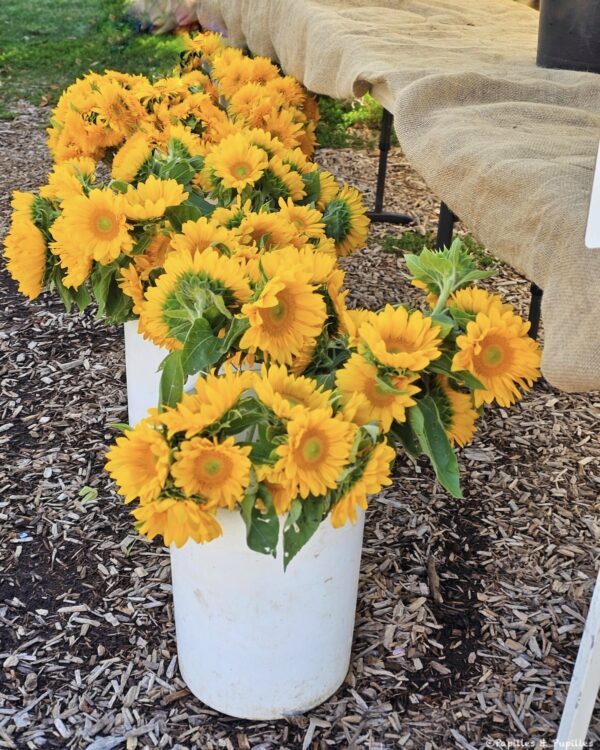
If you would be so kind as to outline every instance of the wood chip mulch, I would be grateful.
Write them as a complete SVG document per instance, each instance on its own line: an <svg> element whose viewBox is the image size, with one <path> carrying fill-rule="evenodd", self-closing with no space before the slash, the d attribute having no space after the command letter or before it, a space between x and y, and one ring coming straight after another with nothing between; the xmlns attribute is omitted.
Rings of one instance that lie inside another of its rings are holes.
<svg viewBox="0 0 600 750"><path fill-rule="evenodd" d="M92 750L148 748L249 750L354 748L425 750L552 746L600 558L600 394L568 395L541 384L516 408L488 410L476 440L460 454L466 500L452 501L435 485L430 467L398 458L395 483L369 508L352 665L345 684L332 699L308 715L272 723L242 721L219 715L190 695L178 672L167 552L134 536L126 511L103 472L103 454L115 435L108 425L126 418L122 331L104 328L89 315L66 315L55 300L24 301L3 270L0 361L0 748L85 748ZM49 166L43 129L49 113L23 104L15 121L0 122L0 235L7 230L9 190L35 188L43 182ZM381 225L374 227L368 249L345 262L354 303L376 308L387 301L416 300L400 256L381 251L382 237L404 230ZM411 211L422 231L435 228L437 202L398 151L392 151L386 208ZM372 202L376 151L321 151L322 164L363 190ZM529 284L503 265L488 286L499 289L525 313ZM596 711L588 747L600 742L600 713ZM86 484L98 494L79 494Z"/></svg>

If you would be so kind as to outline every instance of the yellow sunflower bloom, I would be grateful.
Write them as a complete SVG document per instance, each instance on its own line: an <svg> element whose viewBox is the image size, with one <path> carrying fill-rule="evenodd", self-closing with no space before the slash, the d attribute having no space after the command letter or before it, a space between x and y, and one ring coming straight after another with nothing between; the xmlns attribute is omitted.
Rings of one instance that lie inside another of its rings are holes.
<svg viewBox="0 0 600 750"><path fill-rule="evenodd" d="M287 420L299 406L311 409L327 409L333 392L321 389L314 379L289 374L285 366L272 365L268 368L263 364L260 375L253 378L253 387L257 397L279 417Z"/></svg>
<svg viewBox="0 0 600 750"><path fill-rule="evenodd" d="M439 336L440 329L430 318L425 316L419 311L410 312L404 307L394 308L390 305L386 305L385 309L374 318L362 325L359 332L362 342L361 351L369 350L373 357L382 365L399 369L418 371L425 369L431 362L441 356L441 340Z"/></svg>
<svg viewBox="0 0 600 750"><path fill-rule="evenodd" d="M291 200L296 202L301 200L306 194L305 186L300 173L292 168L288 163L284 162L282 156L276 154L271 157L268 166L269 171L279 179L288 193Z"/></svg>
<svg viewBox="0 0 600 750"><path fill-rule="evenodd" d="M297 487L297 493L300 497L319 496L334 488L342 472L348 461L357 427L353 424L332 416L330 409L319 409L309 410L302 408L295 411L287 425L288 443L277 448L277 452L280 457L274 469L284 475L287 481Z"/></svg>
<svg viewBox="0 0 600 750"><path fill-rule="evenodd" d="M489 314L492 309L512 313L514 309L512 305L503 303L501 296L496 294L492 294L481 288L477 287L467 287L467 288L456 291L449 297L446 307L456 307L466 312L476 315L479 313Z"/></svg>
<svg viewBox="0 0 600 750"><path fill-rule="evenodd" d="M180 123L172 124L165 128L162 138L163 143L167 144L170 140L184 147L190 157L206 155L206 145L201 138L197 135L189 128Z"/></svg>
<svg viewBox="0 0 600 750"><path fill-rule="evenodd" d="M254 185L262 176L268 164L268 157L263 150L250 144L246 136L242 133L237 133L223 139L219 144L210 151L205 160L205 169L215 174L220 180L223 187L240 191L249 185Z"/></svg>
<svg viewBox="0 0 600 750"><path fill-rule="evenodd" d="M176 252L169 255L165 261L164 272L158 279L155 286L148 289L146 293L146 301L140 316L140 323L148 337L158 346L164 346L172 350L181 349L183 339L189 327L199 314L198 305L198 293L205 289L223 297L226 306L236 308L250 298L251 290L242 272L238 261L221 255L212 248L192 255L186 252ZM181 328L186 319L182 317L182 312L187 312L187 327ZM179 338L172 332L175 328L180 334Z"/></svg>
<svg viewBox="0 0 600 750"><path fill-rule="evenodd" d="M317 208L322 211L336 197L340 189L337 181L331 173L325 170L319 170L320 192L317 202Z"/></svg>
<svg viewBox="0 0 600 750"><path fill-rule="evenodd" d="M294 226L287 221L278 213L269 213L265 211L257 212L247 212L239 226L239 234L243 244L254 244L261 248L272 249L276 247L281 247L291 244L296 234Z"/></svg>
<svg viewBox="0 0 600 750"><path fill-rule="evenodd" d="M235 232L218 225L215 221L203 217L195 221L189 221L184 223L180 234L172 235L171 246L175 251L186 252L193 255L201 252L215 245L222 244L234 252L239 246L238 238Z"/></svg>
<svg viewBox="0 0 600 750"><path fill-rule="evenodd" d="M140 276L134 263L131 264L121 269L118 284L123 293L127 296L131 298L133 303L132 308L133 313L139 316L142 311L144 303L144 290Z"/></svg>
<svg viewBox="0 0 600 750"><path fill-rule="evenodd" d="M45 273L47 253L47 245L43 234L34 223L32 214L35 196L28 193L15 192L11 204L14 210L10 229L4 240L5 254L7 261L7 269L12 277L18 284L19 291L30 299L35 299L42 291Z"/></svg>
<svg viewBox="0 0 600 750"><path fill-rule="evenodd" d="M305 99L305 92L298 80L291 76L278 76L266 82L265 87L268 92L280 95L286 103L294 107L300 107L303 103Z"/></svg>
<svg viewBox="0 0 600 750"><path fill-rule="evenodd" d="M451 443L464 447L473 437L476 431L475 423L479 415L473 405L473 398L471 394L461 392L454 389L446 376L438 375L436 379L436 387L435 391L436 401L446 432Z"/></svg>
<svg viewBox="0 0 600 750"><path fill-rule="evenodd" d="M256 471L257 480L264 485L270 494L272 500L277 514L280 515L287 513L297 496L297 489L295 485L286 481L285 477L282 472L276 472L271 465L257 465Z"/></svg>
<svg viewBox="0 0 600 750"><path fill-rule="evenodd" d="M244 492L250 481L251 463L248 456L252 448L236 445L232 437L220 443L206 438L197 437L183 443L180 450L176 455L172 470L172 475L176 484L185 494L202 497L207 503L209 508L223 507L233 511L237 502L241 502Z"/></svg>
<svg viewBox="0 0 600 750"><path fill-rule="evenodd" d="M240 342L240 348L254 352L258 349L277 362L290 365L294 356L305 350L321 332L327 316L327 311L323 298L315 291L315 287L307 283L299 273L291 273L286 276L278 276L268 281L257 299L245 305L242 309L242 314L248 317L250 327L244 334Z"/></svg>
<svg viewBox="0 0 600 750"><path fill-rule="evenodd" d="M483 385L485 389L476 389L473 393L476 407L495 400L500 406L508 407L523 397L519 388L528 391L539 376L540 356L539 346L527 333L529 326L519 316L503 313L496 309L491 309L487 315L483 313L477 314L476 320L468 323L466 334L458 337L456 341L459 350L453 358L452 371L470 371Z"/></svg>
<svg viewBox="0 0 600 750"><path fill-rule="evenodd" d="M152 154L153 146L151 138L145 133L138 131L128 138L115 154L111 166L111 174L113 179L128 182L132 182L138 173L145 161L149 159Z"/></svg>
<svg viewBox="0 0 600 750"><path fill-rule="evenodd" d="M180 205L189 195L175 179L162 180L151 174L145 182L139 183L136 187L130 186L124 197L124 210L127 217L135 221L140 221L162 217L168 207Z"/></svg>
<svg viewBox="0 0 600 750"><path fill-rule="evenodd" d="M142 502L148 502L158 498L164 486L169 472L170 456L170 449L162 434L151 426L147 420L143 420L136 427L117 439L115 443L107 453L106 469L111 477L115 481L126 504L138 498Z"/></svg>
<svg viewBox="0 0 600 750"><path fill-rule="evenodd" d="M133 246L133 239L129 233L130 228L127 224L122 196L114 193L108 189L94 189L86 196L75 196L62 202L63 213L50 229L55 241L53 251L62 258L70 253L75 241L79 251L90 256L99 263L107 264L118 258L121 253L129 253Z"/></svg>
<svg viewBox="0 0 600 750"><path fill-rule="evenodd" d="M391 466L396 457L396 451L386 443L379 443L373 450L364 468L361 476L352 486L334 505L330 514L332 524L334 528L339 528L345 525L348 520L353 524L357 522L357 506L365 510L368 505L367 496L376 494L385 486L392 485L392 479L390 478Z"/></svg>
<svg viewBox="0 0 600 750"><path fill-rule="evenodd" d="M52 201L60 201L83 194L83 183L94 183L96 165L94 161L86 156L67 160L55 165L48 178L48 184L40 189L40 196Z"/></svg>
<svg viewBox="0 0 600 750"><path fill-rule="evenodd" d="M418 376L398 376L390 379L392 390L380 381L376 367L365 360L358 354L353 354L342 369L337 372L336 379L337 386L346 401L350 400L355 393L362 394L366 400L357 404L353 419L359 424L365 424L371 421L379 422L385 432L389 431L393 421L402 422L406 421L406 409L416 403L413 396L421 390L413 384Z"/></svg>
<svg viewBox="0 0 600 750"><path fill-rule="evenodd" d="M137 522L137 528L140 534L150 539L161 535L166 546L173 544L180 549L190 538L196 543L204 543L209 542L222 535L222 529L212 512L208 511L195 501L187 499L167 498L146 503L131 511Z"/></svg>
<svg viewBox="0 0 600 750"><path fill-rule="evenodd" d="M290 107L290 108L273 111L264 118L262 127L280 140L285 147L293 149L300 144L304 123L303 124L304 117L300 111Z"/></svg>
<svg viewBox="0 0 600 750"><path fill-rule="evenodd" d="M294 266L298 266L307 282L316 285L329 284L333 279L343 283L344 273L338 269L335 256L316 252L309 246L298 248L290 246L274 249L270 253L262 255L260 259L264 273L268 278L272 278L282 271L287 271Z"/></svg>
<svg viewBox="0 0 600 750"><path fill-rule="evenodd" d="M345 185L336 196L325 205L323 216L326 227L326 234L335 240L339 255L345 256L364 246L368 233L369 220L358 190Z"/></svg>
<svg viewBox="0 0 600 750"><path fill-rule="evenodd" d="M303 245L309 239L324 236L325 227L322 214L318 210L305 206L297 206L290 198L286 201L281 197L278 202L279 208L279 214L291 224L297 228L298 235L293 239L293 244L299 247Z"/></svg>
<svg viewBox="0 0 600 750"><path fill-rule="evenodd" d="M146 118L146 111L137 98L118 83L105 76L95 87L95 104L93 110L96 116L95 122L102 127L113 131L120 136L120 139L130 136Z"/></svg>

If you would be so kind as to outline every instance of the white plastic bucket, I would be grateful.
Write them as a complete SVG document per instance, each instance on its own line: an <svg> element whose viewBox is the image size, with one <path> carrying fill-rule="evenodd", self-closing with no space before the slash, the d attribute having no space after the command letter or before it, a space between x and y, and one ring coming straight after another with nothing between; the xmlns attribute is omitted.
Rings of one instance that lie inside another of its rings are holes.
<svg viewBox="0 0 600 750"><path fill-rule="evenodd" d="M344 681L350 661L356 606L365 512L360 511L357 523L334 530L328 517L284 572L281 538L276 559L254 552L246 546L244 522L238 512L220 511L218 519L223 528L223 536L204 545L189 541L180 549L170 546L178 655L181 674L192 693L208 706L230 716L254 720L272 720L310 710L330 697Z"/></svg>
<svg viewBox="0 0 600 750"><path fill-rule="evenodd" d="M160 364L169 352L147 340L138 332L138 320L125 322L124 327L127 391L129 425L135 425L146 416L149 408L157 406L159 397L159 387L161 374L158 369Z"/></svg>

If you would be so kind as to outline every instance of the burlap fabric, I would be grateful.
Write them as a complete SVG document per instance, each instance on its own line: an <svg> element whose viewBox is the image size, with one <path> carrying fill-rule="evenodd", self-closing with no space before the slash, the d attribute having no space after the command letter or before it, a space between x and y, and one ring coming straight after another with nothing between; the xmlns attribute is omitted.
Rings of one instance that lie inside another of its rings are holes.
<svg viewBox="0 0 600 750"><path fill-rule="evenodd" d="M544 289L542 309L545 337L542 371L551 384L569 392L600 389L600 250L588 250L583 243L597 146L600 136L600 75L546 70L535 67L538 13L511 0L259 0L200 0L200 21L225 29L233 43L279 60L285 71L298 77L310 90L339 98L359 96L370 90L394 115L396 131L403 151L437 196L448 204L490 251Z"/></svg>

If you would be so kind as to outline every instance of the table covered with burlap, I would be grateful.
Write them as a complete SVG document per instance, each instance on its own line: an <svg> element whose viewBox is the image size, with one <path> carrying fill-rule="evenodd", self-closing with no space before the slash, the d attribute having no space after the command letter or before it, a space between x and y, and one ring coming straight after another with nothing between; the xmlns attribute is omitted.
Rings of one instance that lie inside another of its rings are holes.
<svg viewBox="0 0 600 750"><path fill-rule="evenodd" d="M232 43L278 60L285 72L298 77L310 90L337 98L349 98L370 92L394 114L395 130L404 153L435 194L451 208L491 252L544 289L542 312L545 340L542 370L549 383L568 391L600 390L600 251L585 248L584 237L596 153L600 136L600 75L536 68L538 13L512 0L239 0L200 0L200 22L225 29Z"/></svg>

